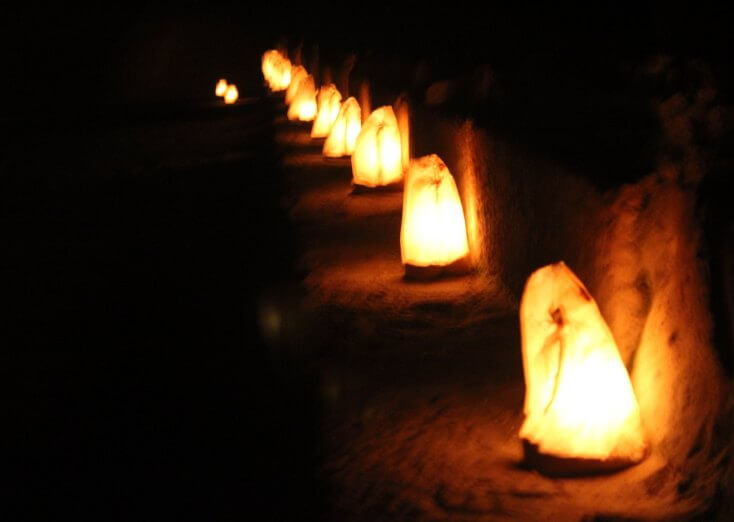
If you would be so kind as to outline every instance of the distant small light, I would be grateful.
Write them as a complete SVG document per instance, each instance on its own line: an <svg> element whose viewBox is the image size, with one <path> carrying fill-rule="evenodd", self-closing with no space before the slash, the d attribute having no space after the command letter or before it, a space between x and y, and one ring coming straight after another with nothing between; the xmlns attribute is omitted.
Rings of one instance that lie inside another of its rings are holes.
<svg viewBox="0 0 734 522"><path fill-rule="evenodd" d="M222 78L217 82L215 90L215 93L217 97L221 97L225 96L228 86L227 80Z"/></svg>
<svg viewBox="0 0 734 522"><path fill-rule="evenodd" d="M237 87L233 84L228 85L224 96L224 100L226 104L233 104L237 101L238 97L238 92Z"/></svg>

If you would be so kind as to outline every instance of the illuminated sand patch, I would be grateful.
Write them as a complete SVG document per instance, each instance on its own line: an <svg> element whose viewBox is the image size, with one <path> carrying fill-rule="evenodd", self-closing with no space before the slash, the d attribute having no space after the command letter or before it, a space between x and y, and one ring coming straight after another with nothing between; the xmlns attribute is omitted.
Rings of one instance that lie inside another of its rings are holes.
<svg viewBox="0 0 734 522"><path fill-rule="evenodd" d="M335 511L359 519L361 513L383 513L388 519L409 513L417 520L578 520L595 515L665 519L685 514L692 504L677 498L677 491L664 481L670 471L659 457L650 458L638 466L616 474L583 479L553 479L519 468L516 463L523 457L516 433L521 421L522 390L503 368L499 372L495 357L456 350L448 354L433 356L431 366L422 358L395 360L388 367L373 360L352 362L352 367L368 368L360 372L335 370L325 376L333 398L327 423L334 442L326 465L337 493ZM379 391L370 394L360 391L370 387ZM432 373L424 368L440 367Z"/></svg>

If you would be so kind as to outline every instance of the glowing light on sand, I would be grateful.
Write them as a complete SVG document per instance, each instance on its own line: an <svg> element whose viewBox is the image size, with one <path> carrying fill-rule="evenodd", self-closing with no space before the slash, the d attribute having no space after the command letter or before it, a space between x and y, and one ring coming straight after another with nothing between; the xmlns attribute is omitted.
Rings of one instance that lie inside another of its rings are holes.
<svg viewBox="0 0 734 522"><path fill-rule="evenodd" d="M233 84L229 84L226 91L224 96L224 100L226 104L234 104L238 99L238 91L237 87Z"/></svg>
<svg viewBox="0 0 734 522"><path fill-rule="evenodd" d="M403 174L401 144L398 124L391 106L383 106L372 112L365 122L357 139L352 157L353 184L371 188L401 182Z"/></svg>
<svg viewBox="0 0 734 522"><path fill-rule="evenodd" d="M523 361L526 385L525 420L519 434L539 455L590 461L591 467L612 468L639 462L646 454L646 444L642 429L639 408L626 370L613 337L594 300L581 282L563 262L541 268L533 273L526 283L520 307Z"/></svg>
<svg viewBox="0 0 734 522"><path fill-rule="evenodd" d="M222 97L225 95L228 85L226 79L219 79L219 80L216 85L215 89L215 93L217 97Z"/></svg>
<svg viewBox="0 0 734 522"><path fill-rule="evenodd" d="M295 66L291 68L291 79L286 92L285 102L289 105L292 103L293 99L298 91L299 86L301 82L308 76L308 74L303 66Z"/></svg>
<svg viewBox="0 0 734 522"><path fill-rule="evenodd" d="M323 155L329 157L336 157L349 156L353 153L357 138L361 130L361 110L357 100L353 97L349 97L341 106L338 115L324 144L323 151Z"/></svg>
<svg viewBox="0 0 734 522"><path fill-rule="evenodd" d="M316 97L316 92L314 78L310 75L308 75L299 82L298 89L291 102L288 111L287 116L289 120L311 121L315 118L317 110Z"/></svg>
<svg viewBox="0 0 734 522"><path fill-rule="evenodd" d="M292 66L290 60L282 55L278 50L268 50L263 54L262 61L262 69L263 75L271 91L276 92L286 90L291 82L291 70Z"/></svg>
<svg viewBox="0 0 734 522"><path fill-rule="evenodd" d="M311 137L320 138L327 137L339 113L341 102L341 95L337 89L333 84L327 84L319 89L317 97L317 103L318 111L311 132Z"/></svg>
<svg viewBox="0 0 734 522"><path fill-rule="evenodd" d="M446 266L469 255L469 251L464 216L458 190L453 177L442 160L435 154L413 160L405 178L403 213L401 232L401 252L403 264L421 267L434 266Z"/></svg>

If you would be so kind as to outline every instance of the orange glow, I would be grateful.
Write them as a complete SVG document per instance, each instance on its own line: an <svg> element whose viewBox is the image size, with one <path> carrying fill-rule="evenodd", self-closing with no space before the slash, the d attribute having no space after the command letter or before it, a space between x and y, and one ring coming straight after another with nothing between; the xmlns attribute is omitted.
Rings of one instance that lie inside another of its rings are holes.
<svg viewBox="0 0 734 522"><path fill-rule="evenodd" d="M464 217L461 202L456 184L453 177L444 163L437 155L433 154L412 161L406 175L401 233L401 251L403 264L423 267L430 266L446 266L468 255L469 251Z"/></svg>
<svg viewBox="0 0 734 522"><path fill-rule="evenodd" d="M484 254L489 251L486 245L488 233L484 220L479 217L484 214L483 203L481 193L486 198L490 198L485 185L486 181L481 174L481 157L478 156L480 147L477 142L480 134L468 120L461 127L456 135L459 160L457 167L459 171L459 178L462 182L461 187L462 202L465 212L466 226L472 265L485 268L488 261Z"/></svg>
<svg viewBox="0 0 734 522"><path fill-rule="evenodd" d="M359 94L359 101L362 113L362 115L366 118L372 113L371 108L371 102L369 85L366 81L362 81L360 85Z"/></svg>
<svg viewBox="0 0 734 522"><path fill-rule="evenodd" d="M264 52L261 59L261 69L266 81L272 72L272 66L274 62L280 54L277 50L271 49Z"/></svg>
<svg viewBox="0 0 734 522"><path fill-rule="evenodd" d="M276 50L268 50L263 53L261 61L261 68L263 76L268 84L270 84L270 79L272 75L274 63L279 59L280 53Z"/></svg>
<svg viewBox="0 0 734 522"><path fill-rule="evenodd" d="M226 79L221 79L216 83L215 93L217 97L222 97L225 95L228 85Z"/></svg>
<svg viewBox="0 0 734 522"><path fill-rule="evenodd" d="M338 115L324 144L323 151L323 155L329 157L335 157L350 156L354 150L357 137L361 129L361 110L357 100L353 97L349 97L341 106Z"/></svg>
<svg viewBox="0 0 734 522"><path fill-rule="evenodd" d="M268 50L263 54L262 61L262 69L263 75L271 91L276 92L286 90L291 82L291 62L277 50Z"/></svg>
<svg viewBox="0 0 734 522"><path fill-rule="evenodd" d="M316 100L316 93L314 79L311 75L307 75L304 79L299 82L298 90L293 98L288 111L287 116L289 120L311 121L315 118L317 109Z"/></svg>
<svg viewBox="0 0 734 522"><path fill-rule="evenodd" d="M233 84L229 84L224 95L224 100L226 104L233 104L237 101L238 97L238 91L237 87Z"/></svg>
<svg viewBox="0 0 734 522"><path fill-rule="evenodd" d="M286 91L286 96L285 98L286 104L290 105L298 90L300 84L308 75L305 68L302 66L294 66L291 70L291 78L290 83Z"/></svg>
<svg viewBox="0 0 734 522"><path fill-rule="evenodd" d="M620 467L638 462L645 457L646 444L642 429L639 408L626 370L613 337L594 300L581 282L562 261L537 270L527 279L520 307L520 318L526 391L524 410L525 418L519 437L535 446L541 455L572 459L586 459Z"/></svg>
<svg viewBox="0 0 734 522"><path fill-rule="evenodd" d="M318 92L317 101L318 112L313 125L311 133L311 137L322 138L327 137L339 113L341 102L341 95L337 89L332 83L321 87Z"/></svg>
<svg viewBox="0 0 734 522"><path fill-rule="evenodd" d="M403 172L400 136L397 121L391 106L383 106L372 112L365 122L357 139L352 157L353 184L368 187L375 187L393 184L401 181Z"/></svg>
<svg viewBox="0 0 734 522"><path fill-rule="evenodd" d="M401 159L403 170L406 171L410 166L411 149L410 146L410 125L409 108L406 96L400 96L395 104L396 119L397 119L400 136L401 150Z"/></svg>

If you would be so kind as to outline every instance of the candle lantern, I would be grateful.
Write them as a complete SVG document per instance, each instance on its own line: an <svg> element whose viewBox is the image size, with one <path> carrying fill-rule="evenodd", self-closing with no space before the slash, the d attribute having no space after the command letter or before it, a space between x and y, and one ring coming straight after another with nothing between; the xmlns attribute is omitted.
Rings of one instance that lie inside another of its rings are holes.
<svg viewBox="0 0 734 522"><path fill-rule="evenodd" d="M308 75L308 74L303 66L294 66L291 70L291 80L286 92L285 102L289 105L291 104L298 90L300 84Z"/></svg>
<svg viewBox="0 0 734 522"><path fill-rule="evenodd" d="M341 95L337 89L333 84L327 84L319 89L317 97L317 114L311 132L311 137L318 138L323 138L327 137L339 113L341 102Z"/></svg>
<svg viewBox="0 0 734 522"><path fill-rule="evenodd" d="M224 95L225 104L233 104L237 101L238 97L238 91L237 87L233 84L229 84Z"/></svg>
<svg viewBox="0 0 734 522"><path fill-rule="evenodd" d="M261 68L264 78L266 82L270 83L270 78L272 74L273 66L274 62L276 61L279 54L277 50L270 49L264 52L261 59Z"/></svg>
<svg viewBox="0 0 734 522"><path fill-rule="evenodd" d="M341 104L337 117L332 126L323 148L323 155L329 157L335 157L350 156L354 149L357 137L361 129L361 110L357 100L353 97L349 97L345 102Z"/></svg>
<svg viewBox="0 0 734 522"><path fill-rule="evenodd" d="M613 337L594 300L582 283L562 261L539 269L530 276L526 283L520 307L523 364L526 386L524 409L525 419L520 431L527 462L550 474L573 474L618 469L641 461L646 453L646 443L642 428L639 408L626 370Z"/></svg>
<svg viewBox="0 0 734 522"><path fill-rule="evenodd" d="M271 91L276 92L286 90L290 84L291 80L291 62L286 58L277 50L268 50L263 54L262 61L262 69L263 75Z"/></svg>
<svg viewBox="0 0 734 522"><path fill-rule="evenodd" d="M403 169L402 165L400 136L396 117L391 106L383 106L372 112L364 123L355 143L355 147L352 157L353 185L371 188L396 184L402 180Z"/></svg>
<svg viewBox="0 0 734 522"><path fill-rule="evenodd" d="M437 155L433 154L411 161L405 180L402 223L401 230L401 254L407 276L433 276L451 268L455 270L463 270L467 268L469 250L464 215L458 190L454 179L445 164Z"/></svg>
<svg viewBox="0 0 734 522"><path fill-rule="evenodd" d="M228 86L226 79L220 79L217 83L215 89L215 93L217 97L224 97L225 94Z"/></svg>
<svg viewBox="0 0 734 522"><path fill-rule="evenodd" d="M316 94L314 78L310 75L307 75L304 79L299 82L298 89L291 102L287 114L288 120L311 121L315 118L317 108L316 103Z"/></svg>

